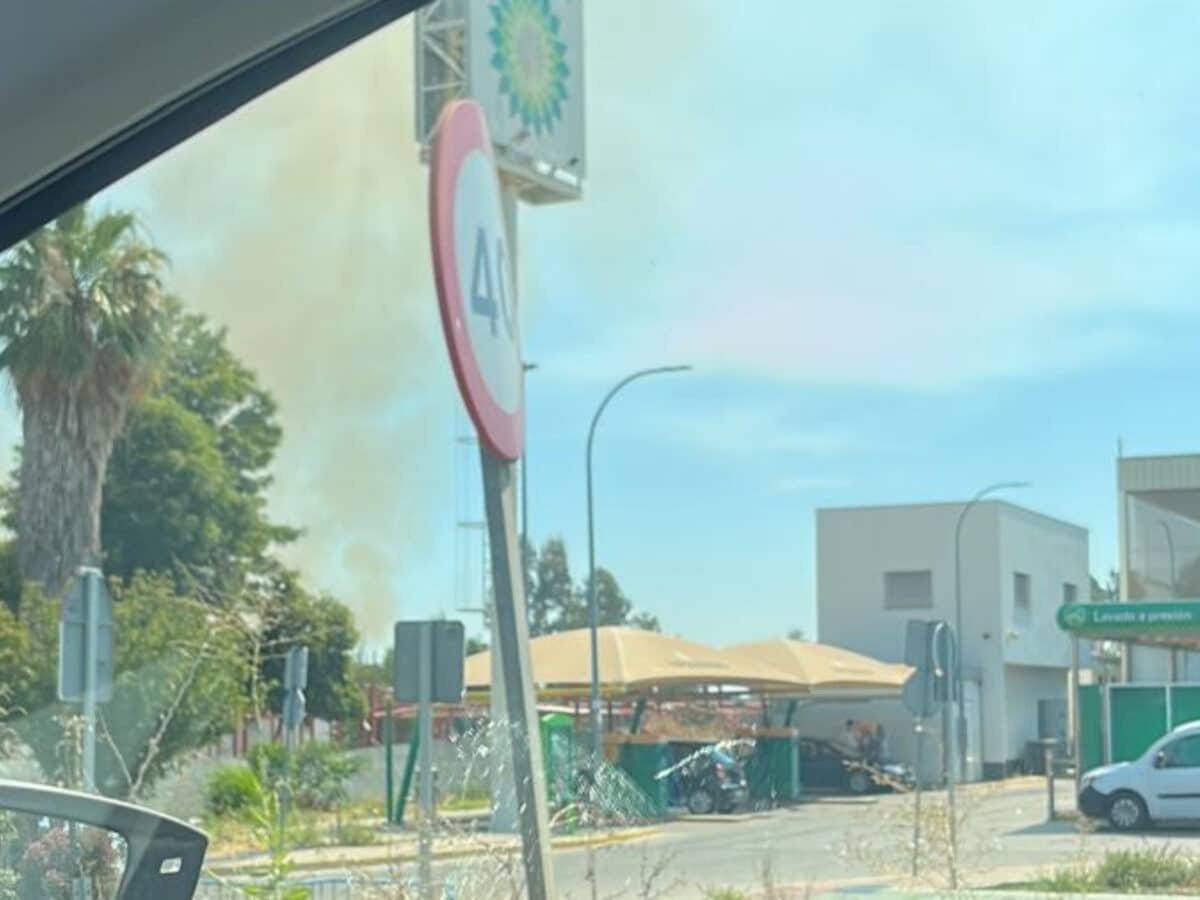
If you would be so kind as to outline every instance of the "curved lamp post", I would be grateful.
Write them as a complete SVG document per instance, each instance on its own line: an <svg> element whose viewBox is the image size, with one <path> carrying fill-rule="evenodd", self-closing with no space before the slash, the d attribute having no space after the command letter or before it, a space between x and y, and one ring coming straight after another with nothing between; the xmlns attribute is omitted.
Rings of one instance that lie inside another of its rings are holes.
<svg viewBox="0 0 1200 900"><path fill-rule="evenodd" d="M958 517L955 532L955 635L958 651L954 662L955 670L954 674L957 697L957 716L958 762L961 773L965 778L966 750L966 722L963 692L962 657L962 650L965 644L962 627L961 554L961 534L966 517L979 502L992 494L1000 491L1030 487L1032 483L1025 481L1001 481L987 486L974 495L964 506Z"/></svg>
<svg viewBox="0 0 1200 900"><path fill-rule="evenodd" d="M587 518L588 544L588 604L590 640L591 674L590 696L593 751L599 759L603 751L600 713L601 707L599 681L598 642L598 613L595 583L594 528L592 460L594 437L599 419L610 402L619 391L635 380L654 375L683 372L691 369L691 365L675 365L650 368L633 372L615 384L604 397L593 415L588 433L586 454Z"/></svg>

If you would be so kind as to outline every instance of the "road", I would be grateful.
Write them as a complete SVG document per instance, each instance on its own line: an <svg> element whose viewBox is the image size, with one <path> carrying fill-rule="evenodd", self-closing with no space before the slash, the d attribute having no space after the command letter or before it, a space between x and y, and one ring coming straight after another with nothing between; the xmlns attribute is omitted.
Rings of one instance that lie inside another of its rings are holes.
<svg viewBox="0 0 1200 900"><path fill-rule="evenodd" d="M588 900L594 895L588 869L594 869L596 898L704 897L720 886L760 892L770 884L792 888L796 897L842 888L865 894L908 876L914 815L912 796L884 795L865 798L820 798L795 807L751 815L677 821L663 825L648 839L588 851L582 848L556 850L553 857L560 894L567 899ZM1020 879L1040 871L1098 858L1105 850L1166 842L1183 850L1200 849L1200 831L1157 831L1133 836L1079 827L1072 821L1046 822L1045 782L1022 780L970 787L960 793L959 869L964 886L983 887ZM511 895L506 887L518 876L519 862L513 857L444 860L435 864L435 877L454 882L458 899ZM948 887L943 793L926 794L921 821L926 831L920 883L927 886ZM359 870L357 874L405 881L416 878L415 865ZM1073 810L1071 782L1058 784L1056 804L1060 812ZM329 871L325 877L345 877L346 871Z"/></svg>

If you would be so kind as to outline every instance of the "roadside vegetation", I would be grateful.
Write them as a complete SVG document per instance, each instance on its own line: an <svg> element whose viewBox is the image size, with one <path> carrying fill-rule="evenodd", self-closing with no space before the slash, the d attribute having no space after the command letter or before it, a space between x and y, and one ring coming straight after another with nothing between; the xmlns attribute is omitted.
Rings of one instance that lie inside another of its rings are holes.
<svg viewBox="0 0 1200 900"><path fill-rule="evenodd" d="M1190 895L1200 893L1200 857L1184 853L1177 847L1162 845L1130 850L1110 850L1094 863L1083 862L1054 870L1043 876L1028 882L1004 886L1008 888L1041 893L1084 894L1093 893L1128 894L1145 894L1149 893Z"/></svg>

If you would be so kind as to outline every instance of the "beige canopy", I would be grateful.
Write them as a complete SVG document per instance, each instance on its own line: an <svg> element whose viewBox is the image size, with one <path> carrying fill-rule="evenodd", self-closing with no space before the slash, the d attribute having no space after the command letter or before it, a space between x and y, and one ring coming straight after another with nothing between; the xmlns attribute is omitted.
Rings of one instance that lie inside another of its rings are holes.
<svg viewBox="0 0 1200 900"><path fill-rule="evenodd" d="M908 665L886 663L837 647L799 640L774 639L737 645L728 649L728 654L747 660L753 660L785 673L814 696L831 695L886 696L898 695L913 671Z"/></svg>
<svg viewBox="0 0 1200 900"><path fill-rule="evenodd" d="M777 691L801 691L805 688L789 674L744 654L735 654L664 634L626 627L605 626L598 630L599 672L603 692L608 696L643 692L658 687L722 685ZM591 678L589 630L585 628L539 636L529 641L534 679L540 696L586 694ZM466 684L469 691L487 690L490 685L491 655L487 651L469 656L466 661Z"/></svg>

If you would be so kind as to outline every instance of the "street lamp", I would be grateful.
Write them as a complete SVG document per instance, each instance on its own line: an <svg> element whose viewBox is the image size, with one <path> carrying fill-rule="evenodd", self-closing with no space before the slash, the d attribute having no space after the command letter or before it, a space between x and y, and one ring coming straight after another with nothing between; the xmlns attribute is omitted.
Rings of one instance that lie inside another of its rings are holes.
<svg viewBox="0 0 1200 900"><path fill-rule="evenodd" d="M992 484L982 489L965 504L957 520L955 532L955 632L957 651L955 655L955 684L957 695L957 729L959 765L961 772L965 778L966 750L966 723L963 690L962 661L962 651L965 645L962 623L961 570L961 533L967 515L981 500L998 491L1030 487L1031 483L1027 481L1004 481Z"/></svg>
<svg viewBox="0 0 1200 900"><path fill-rule="evenodd" d="M594 531L592 457L594 437L598 422L607 405L620 390L635 380L653 375L683 372L691 370L690 364L649 368L637 371L627 376L614 385L604 397L595 412L591 421L588 434L586 452L587 524L588 532L588 602L590 637L591 676L590 695L593 752L598 760L603 752L600 713L601 707L599 681L598 638L598 612L595 583Z"/></svg>

